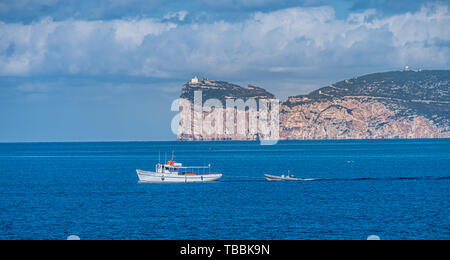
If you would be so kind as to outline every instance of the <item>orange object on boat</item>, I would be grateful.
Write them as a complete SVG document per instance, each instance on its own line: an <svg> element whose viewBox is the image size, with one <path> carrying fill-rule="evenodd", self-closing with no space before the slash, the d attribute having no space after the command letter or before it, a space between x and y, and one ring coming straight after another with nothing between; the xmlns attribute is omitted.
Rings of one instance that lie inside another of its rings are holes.
<svg viewBox="0 0 450 260"><path fill-rule="evenodd" d="M194 172L186 172L185 175L198 175Z"/></svg>
<svg viewBox="0 0 450 260"><path fill-rule="evenodd" d="M177 162L173 161L168 161L168 163L167 164L171 166L172 166Z"/></svg>

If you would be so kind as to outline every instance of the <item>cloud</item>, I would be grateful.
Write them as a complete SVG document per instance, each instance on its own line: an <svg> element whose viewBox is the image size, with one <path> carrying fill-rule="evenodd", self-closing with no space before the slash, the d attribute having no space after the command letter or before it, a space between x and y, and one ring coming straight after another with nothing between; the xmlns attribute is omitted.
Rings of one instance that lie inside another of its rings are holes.
<svg viewBox="0 0 450 260"><path fill-rule="evenodd" d="M200 5L208 7L215 9L227 9L231 10L242 9L251 9L251 10L264 8L269 8L274 9L290 7L295 6L314 6L323 5L329 2L324 0L217 0L213 1L207 0L198 0Z"/></svg>
<svg viewBox="0 0 450 260"><path fill-rule="evenodd" d="M68 19L99 20L108 20L126 18L131 18L139 16L147 16L150 14L163 9L167 2L162 0L98 0L94 1L88 0L8 0L0 2L0 20L7 22L28 22L36 21L45 17L51 17L57 21Z"/></svg>
<svg viewBox="0 0 450 260"><path fill-rule="evenodd" d="M175 18L176 19L179 21L184 21L188 13L187 11L180 11L176 12L171 12L167 14L162 18L165 20L170 20Z"/></svg>
<svg viewBox="0 0 450 260"><path fill-rule="evenodd" d="M135 48L141 45L145 37L152 36L157 36L166 31L173 29L177 26L171 22L163 23L151 19L99 21L53 21L50 17L29 25L0 23L0 75L7 76L22 76L56 74L83 74L92 75L116 73L123 75L132 73L124 67L131 65L131 69L144 61L137 57Z"/></svg>
<svg viewBox="0 0 450 260"><path fill-rule="evenodd" d="M430 0L426 1L420 0L394 0L396 1L388 0L344 0L351 4L351 8L350 9L354 11L358 11L370 9L377 9L382 11L383 13L388 15L409 12L414 12L420 9L426 3L431 5L432 4L446 5L448 8L449 2L445 0Z"/></svg>
<svg viewBox="0 0 450 260"><path fill-rule="evenodd" d="M147 20L143 20L121 21L122 20L112 22L113 31L114 29L115 41L128 48L135 48L141 45L145 37L152 35L159 35L176 27L176 24L170 23L161 23L146 19ZM182 14L175 14L181 21L185 17L181 18Z"/></svg>
<svg viewBox="0 0 450 260"><path fill-rule="evenodd" d="M332 7L289 8L271 12L257 12L244 21L193 22L177 24L167 18L184 20L186 13L182 12L168 14L165 20L141 18L101 21L69 20L57 21L47 18L30 24L10 23L0 23L0 76L72 75L96 75L137 76L160 78L184 78L200 72L210 77L238 80L260 78L265 79L315 77L399 68L405 65L434 68L448 67L450 54L449 9L446 5L423 6L418 12L378 17L376 9L353 13L345 20L338 20Z"/></svg>
<svg viewBox="0 0 450 260"><path fill-rule="evenodd" d="M149 17L164 16L168 11L173 14L184 14L176 11L182 9L192 13L201 12L207 13L212 16L225 12L233 11L235 16L239 13L246 13L261 10L277 9L300 6L322 5L332 0L222 0L217 0L213 1L207 0L173 0L169 1L159 0L98 0L94 1L88 0L7 0L5 1L0 1L0 20L7 22L24 22L36 21L44 17L50 17L58 21L68 19L105 20L140 17Z"/></svg>
<svg viewBox="0 0 450 260"><path fill-rule="evenodd" d="M20 22L29 23L38 21L45 17L51 17L56 21L62 21L67 19L82 20L103 20L132 19L138 17L156 18L165 16L168 12L174 14L183 9L192 14L192 18L205 19L212 21L225 20L242 20L247 18L249 14L259 11L271 11L295 7L312 7L332 5L339 11L338 17L345 17L349 11L358 12L370 9L376 9L380 15L384 14L389 15L410 12L416 12L425 3L449 5L449 1L441 0L398 0L394 1L390 0L213 0L173 0L169 1L159 0L98 0L94 1L88 0L2 0L0 4L0 21L9 22Z"/></svg>

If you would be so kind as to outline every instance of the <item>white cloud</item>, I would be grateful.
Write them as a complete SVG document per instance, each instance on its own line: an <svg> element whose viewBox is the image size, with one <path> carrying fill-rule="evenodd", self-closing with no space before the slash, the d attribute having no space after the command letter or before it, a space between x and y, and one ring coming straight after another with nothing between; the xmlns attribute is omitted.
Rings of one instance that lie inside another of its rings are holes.
<svg viewBox="0 0 450 260"><path fill-rule="evenodd" d="M133 54L133 50L140 46L146 36L156 36L177 26L172 23L162 23L151 19L131 20L115 20L106 22L100 21L80 21L72 20L55 22L48 18L29 25L0 23L0 75L22 75L20 76L58 73L67 74L81 73L86 74L96 74L117 72L121 74L129 74L130 71L122 69L119 64L125 64L136 58ZM126 53L128 57L118 57L122 53Z"/></svg>
<svg viewBox="0 0 450 260"><path fill-rule="evenodd" d="M176 18L179 21L184 21L189 12L185 11L180 11L178 12L171 12L167 14L163 17L163 19L168 20Z"/></svg>
<svg viewBox="0 0 450 260"><path fill-rule="evenodd" d="M159 35L164 32L172 29L176 27L176 24L170 23L164 23L156 22L153 20L145 19L147 20L141 20L123 21L121 20L113 21L113 28L115 32L115 40L120 43L125 47L130 48L135 48L142 44L142 42L146 36L151 35Z"/></svg>
<svg viewBox="0 0 450 260"><path fill-rule="evenodd" d="M236 22L191 23L180 25L167 21L174 18L183 21L188 13L183 11L169 14L162 20L146 19L102 21L69 20L56 22L49 19L27 25L0 23L0 75L82 74L91 75L133 75L166 78L202 73L223 79L268 77L299 77L307 74L313 77L338 72L359 72L360 68L377 69L401 67L405 65L427 67L448 67L450 54L450 32L448 28L450 17L448 6L435 5L422 8L419 12L377 18L375 10L351 14L347 20L337 20L332 7L302 8L292 8L266 13L257 13L245 21Z"/></svg>

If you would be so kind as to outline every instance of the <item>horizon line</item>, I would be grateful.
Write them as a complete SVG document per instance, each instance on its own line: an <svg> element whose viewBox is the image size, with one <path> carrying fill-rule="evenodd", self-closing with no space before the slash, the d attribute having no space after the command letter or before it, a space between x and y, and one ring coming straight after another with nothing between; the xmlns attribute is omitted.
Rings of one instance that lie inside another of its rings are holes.
<svg viewBox="0 0 450 260"><path fill-rule="evenodd" d="M134 143L157 142L170 142L191 143L195 143L202 142L206 143L217 142L259 142L262 140L212 140L208 141L202 140L194 140L190 141L182 140L121 140L99 141L95 141L92 140L88 141L7 141L5 142L0 140L0 144L34 144L57 143ZM374 141L381 140L385 141L406 140L450 140L450 138L379 138L375 139L296 139L281 139L277 141Z"/></svg>

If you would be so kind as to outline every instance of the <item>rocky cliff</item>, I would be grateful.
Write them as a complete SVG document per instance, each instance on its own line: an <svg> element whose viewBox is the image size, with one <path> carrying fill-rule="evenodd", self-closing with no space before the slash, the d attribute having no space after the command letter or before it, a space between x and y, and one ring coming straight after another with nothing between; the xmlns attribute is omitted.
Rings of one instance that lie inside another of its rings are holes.
<svg viewBox="0 0 450 260"><path fill-rule="evenodd" d="M256 132L249 131L250 127L249 123L251 118L256 118L262 115L258 112L251 114L250 109L247 105L254 105L254 111L258 111L260 105L259 100L265 100L270 101L275 99L274 95L261 88L249 85L245 88L237 85L224 82L205 79L201 80L195 78L190 82L186 83L182 88L180 112L181 125L178 132L178 140L201 140L205 141L222 140L257 140L265 137L265 134ZM208 118L214 117L216 120L208 124ZM227 101L233 101L234 106L228 106ZM227 123L227 118L232 118L230 126ZM204 108L212 105L211 103L215 105L209 109ZM258 125L259 129L268 127ZM195 92L202 94L196 97ZM186 109L190 111L187 113L182 112ZM214 115L219 115L219 119ZM194 99L197 98L198 104ZM238 100L242 101L241 103L237 102Z"/></svg>
<svg viewBox="0 0 450 260"><path fill-rule="evenodd" d="M404 138L450 138L450 71L394 71L396 72L376 73L342 81L315 91L307 95L293 96L282 102L280 110L280 139L381 139ZM183 86L182 98L192 100L194 90L202 88L204 98L214 98L224 101L229 98L258 99L274 99L273 95L260 88L254 87L244 88L223 82L209 82L194 85L190 84ZM179 136L179 140L231 140L249 140L258 139L258 135L232 136L217 136L210 138L200 135L196 137Z"/></svg>

